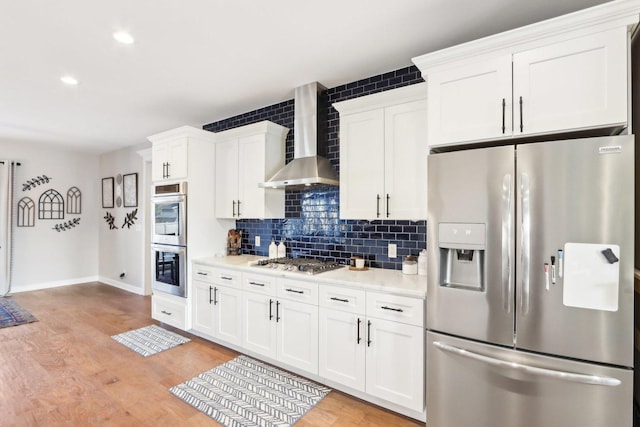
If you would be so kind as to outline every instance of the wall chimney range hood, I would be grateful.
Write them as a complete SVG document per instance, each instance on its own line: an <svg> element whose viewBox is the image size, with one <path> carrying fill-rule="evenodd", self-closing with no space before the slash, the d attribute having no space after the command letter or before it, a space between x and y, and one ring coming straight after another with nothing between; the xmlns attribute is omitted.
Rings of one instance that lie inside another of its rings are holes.
<svg viewBox="0 0 640 427"><path fill-rule="evenodd" d="M284 188L299 189L307 186L323 184L328 185L339 185L338 177L332 165L325 157L327 145L327 106L326 88L315 82L295 88L294 115L294 158L267 181L258 185L264 188Z"/></svg>

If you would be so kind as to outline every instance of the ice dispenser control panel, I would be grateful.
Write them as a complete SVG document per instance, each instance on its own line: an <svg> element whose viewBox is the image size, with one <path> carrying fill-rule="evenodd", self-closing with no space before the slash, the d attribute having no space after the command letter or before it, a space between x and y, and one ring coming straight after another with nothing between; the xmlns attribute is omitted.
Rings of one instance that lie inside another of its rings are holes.
<svg viewBox="0 0 640 427"><path fill-rule="evenodd" d="M439 274L440 286L480 291L484 291L485 281L484 275L485 267L486 233L486 224L480 223L440 223L438 229L439 263Z"/></svg>

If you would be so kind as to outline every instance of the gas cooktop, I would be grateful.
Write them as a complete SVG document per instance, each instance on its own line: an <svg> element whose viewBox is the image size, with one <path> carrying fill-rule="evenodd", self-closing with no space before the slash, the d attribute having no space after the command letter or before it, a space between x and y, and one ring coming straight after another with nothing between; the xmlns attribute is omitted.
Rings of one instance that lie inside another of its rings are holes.
<svg viewBox="0 0 640 427"><path fill-rule="evenodd" d="M298 258L290 258L277 258L258 260L256 266L264 268L274 269L285 271L292 271L304 273L312 275L344 267L344 265L337 263L339 262L326 261L316 259Z"/></svg>

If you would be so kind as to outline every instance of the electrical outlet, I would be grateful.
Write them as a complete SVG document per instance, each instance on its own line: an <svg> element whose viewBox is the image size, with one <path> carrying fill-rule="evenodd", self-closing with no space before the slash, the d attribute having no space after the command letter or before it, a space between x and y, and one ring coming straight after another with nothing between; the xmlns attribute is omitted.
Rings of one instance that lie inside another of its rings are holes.
<svg viewBox="0 0 640 427"><path fill-rule="evenodd" d="M255 236L255 246L259 246L261 245L260 240L260 236Z"/></svg>
<svg viewBox="0 0 640 427"><path fill-rule="evenodd" d="M397 245L395 244L390 243L389 245L388 243L388 258L396 258L397 256Z"/></svg>

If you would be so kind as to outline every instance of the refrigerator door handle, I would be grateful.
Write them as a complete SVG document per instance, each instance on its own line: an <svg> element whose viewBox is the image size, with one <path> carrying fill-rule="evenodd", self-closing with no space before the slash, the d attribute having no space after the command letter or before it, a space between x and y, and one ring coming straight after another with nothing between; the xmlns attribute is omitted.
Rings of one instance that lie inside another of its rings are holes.
<svg viewBox="0 0 640 427"><path fill-rule="evenodd" d="M513 286L511 270L512 262L512 255L511 251L512 245L512 209L511 205L512 195L512 178L511 174L505 174L503 178L502 187L502 206L503 210L502 217L502 273L503 295L503 307L507 313L511 313L512 309L513 291Z"/></svg>
<svg viewBox="0 0 640 427"><path fill-rule="evenodd" d="M520 309L523 316L527 315L529 310L530 294L530 225L531 221L530 214L530 182L528 174L522 172L520 181L521 191L521 255L522 277L522 290L520 298Z"/></svg>
<svg viewBox="0 0 640 427"><path fill-rule="evenodd" d="M591 375L580 374L537 367L522 364L486 356L440 342L436 340L433 344L440 349L456 355L484 363L498 368L515 370L529 374L563 381L567 381L585 384L607 386L617 386L621 384L620 380L616 378Z"/></svg>

